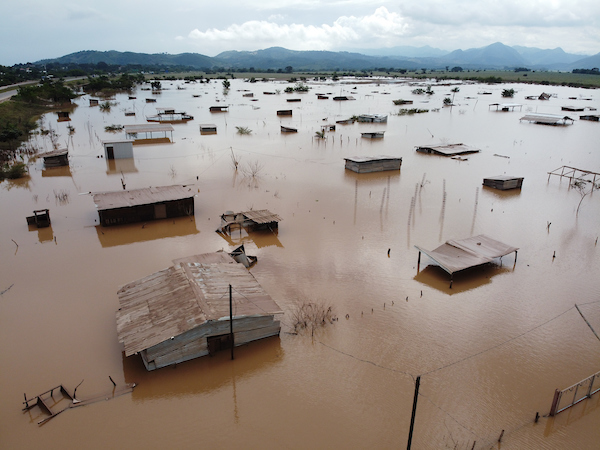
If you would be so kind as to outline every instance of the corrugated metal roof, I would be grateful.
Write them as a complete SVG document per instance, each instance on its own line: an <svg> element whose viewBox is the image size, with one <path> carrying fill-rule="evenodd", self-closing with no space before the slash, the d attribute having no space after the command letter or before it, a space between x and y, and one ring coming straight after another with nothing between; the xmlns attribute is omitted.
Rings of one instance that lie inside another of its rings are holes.
<svg viewBox="0 0 600 450"><path fill-rule="evenodd" d="M242 212L242 214L249 219L253 220L255 223L262 224L274 222L278 222L282 220L278 215L271 212L267 210L249 210L251 211Z"/></svg>
<svg viewBox="0 0 600 450"><path fill-rule="evenodd" d="M540 123L545 124L566 124L567 120L573 121L575 120L567 116L556 115L550 114L528 114L520 118L520 120L524 120L532 122Z"/></svg>
<svg viewBox="0 0 600 450"><path fill-rule="evenodd" d="M126 134L142 133L153 132L160 132L173 131L174 129L172 125L168 124L135 124L133 125L125 125L124 128Z"/></svg>
<svg viewBox="0 0 600 450"><path fill-rule="evenodd" d="M43 158L60 156L63 155L68 154L68 149L57 149L51 151L39 154L38 153L38 157L43 157Z"/></svg>
<svg viewBox="0 0 600 450"><path fill-rule="evenodd" d="M461 240L450 240L433 250L429 251L417 246L414 246L435 261L447 272L451 274L472 267L491 262L495 258L503 256L518 250L518 248L510 246L485 235L479 235Z"/></svg>
<svg viewBox="0 0 600 450"><path fill-rule="evenodd" d="M192 256L174 261L174 266L123 286L118 292L121 308L116 312L118 339L124 343L126 356L142 351L203 324L207 321L229 320L229 284L233 291L233 318L245 316L267 316L282 312L280 308L259 284L252 274L241 264L236 263L229 254L222 252Z"/></svg>
<svg viewBox="0 0 600 450"><path fill-rule="evenodd" d="M134 190L124 191L117 191L93 194L93 199L98 211L158 203L162 202L179 200L192 197L194 196L194 190L188 186L176 185L174 186L152 187Z"/></svg>

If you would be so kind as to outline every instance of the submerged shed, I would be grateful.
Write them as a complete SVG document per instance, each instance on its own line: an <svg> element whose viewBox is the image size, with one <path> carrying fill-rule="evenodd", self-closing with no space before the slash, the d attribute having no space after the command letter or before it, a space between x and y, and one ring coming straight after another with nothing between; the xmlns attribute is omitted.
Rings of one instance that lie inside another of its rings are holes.
<svg viewBox="0 0 600 450"><path fill-rule="evenodd" d="M217 125L215 124L201 124L199 125L201 134L216 134L217 132Z"/></svg>
<svg viewBox="0 0 600 450"><path fill-rule="evenodd" d="M133 158L133 140L121 140L117 141L104 141L103 144L105 153L105 157L107 160L120 159L126 159Z"/></svg>
<svg viewBox="0 0 600 450"><path fill-rule="evenodd" d="M468 146L461 143L454 144L431 146L420 146L416 148L417 152L433 154L444 156L453 156L480 152L480 150L473 147Z"/></svg>
<svg viewBox="0 0 600 450"><path fill-rule="evenodd" d="M118 292L120 307L116 313L118 340L123 343L126 357L139 353L148 371L211 354L219 350L242 345L263 338L280 335L280 324L273 316L282 312L274 300L267 294L254 277L242 264L236 263L228 253L218 252L193 256L173 261L173 266L123 286ZM232 306L230 310L230 291Z"/></svg>
<svg viewBox="0 0 600 450"><path fill-rule="evenodd" d="M508 245L482 234L461 240L450 240L433 250L426 250L418 246L414 246L419 250L418 265L420 265L421 253L425 254L434 261L451 276L450 286L452 288L453 274L474 267L492 262L496 258L500 258L510 253L515 252L515 263L518 248Z"/></svg>
<svg viewBox="0 0 600 450"><path fill-rule="evenodd" d="M402 157L397 157L382 155L377 156L356 156L348 158L345 158L345 168L357 173L366 173L393 170L400 170L402 162Z"/></svg>
<svg viewBox="0 0 600 450"><path fill-rule="evenodd" d="M210 112L228 112L228 106L213 106L209 107L209 109Z"/></svg>
<svg viewBox="0 0 600 450"><path fill-rule="evenodd" d="M521 189L524 178L522 177L517 177L502 175L494 176L483 179L483 185L486 186L497 189L502 190L517 189Z"/></svg>
<svg viewBox="0 0 600 450"><path fill-rule="evenodd" d="M185 216L192 216L194 212L194 192L191 187L179 185L174 186L152 187L134 190L97 193L92 196L97 208L101 225L106 226Z"/></svg>
<svg viewBox="0 0 600 450"><path fill-rule="evenodd" d="M69 166L68 153L68 149L57 149L55 150L39 154L38 156L43 158L45 167L50 167Z"/></svg>
<svg viewBox="0 0 600 450"><path fill-rule="evenodd" d="M232 211L228 211L221 215L221 225L216 231L220 233L231 233L231 229L245 229L248 231L261 230L261 229L274 231L278 229L278 223L282 220L278 215L273 213L268 210L250 210L242 212L236 213Z"/></svg>

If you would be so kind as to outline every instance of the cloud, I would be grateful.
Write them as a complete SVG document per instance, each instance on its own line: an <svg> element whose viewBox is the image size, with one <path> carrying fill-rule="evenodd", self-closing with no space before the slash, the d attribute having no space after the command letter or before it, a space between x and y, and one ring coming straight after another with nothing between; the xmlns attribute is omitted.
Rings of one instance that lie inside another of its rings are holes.
<svg viewBox="0 0 600 450"><path fill-rule="evenodd" d="M461 25L466 27L474 24L492 26L529 26L552 27L579 26L587 24L592 20L597 24L600 17L600 3L596 0L506 0L479 0L475 2L471 0L455 0L451 2L444 0L422 0L417 2L405 2L398 5L403 15L411 20L434 24L448 24Z"/></svg>
<svg viewBox="0 0 600 450"><path fill-rule="evenodd" d="M342 16L330 25L278 24L271 21L248 21L241 24L234 24L222 30L214 28L203 31L195 29L189 33L188 38L204 43L218 43L238 46L243 45L246 49L270 46L280 46L297 50L325 50L350 44L355 45L366 40L377 45L383 45L392 40L410 33L411 26L398 13L391 13L384 7L378 7L373 14L361 17L351 16Z"/></svg>

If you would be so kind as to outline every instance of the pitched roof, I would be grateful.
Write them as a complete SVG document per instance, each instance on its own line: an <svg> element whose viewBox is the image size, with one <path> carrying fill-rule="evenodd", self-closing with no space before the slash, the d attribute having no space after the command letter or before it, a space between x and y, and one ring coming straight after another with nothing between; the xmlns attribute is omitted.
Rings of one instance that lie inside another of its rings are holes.
<svg viewBox="0 0 600 450"><path fill-rule="evenodd" d="M437 263L447 272L451 274L456 272L487 263L492 262L494 258L498 258L518 250L518 248L508 245L482 234L461 240L450 240L435 249L430 251L415 245L418 250L424 253Z"/></svg>
<svg viewBox="0 0 600 450"><path fill-rule="evenodd" d="M191 187L180 185L173 186L153 187L124 191L116 191L94 194L93 199L98 211L157 203L178 200L193 197L194 193Z"/></svg>
<svg viewBox="0 0 600 450"><path fill-rule="evenodd" d="M241 264L236 263L230 255L224 252L201 254L173 261L173 266L123 286L117 293L121 307L116 313L118 338L124 344L126 356L142 351L203 324L208 321L229 320L229 300L228 289L231 284L233 292L234 317L251 316L267 316L282 312L280 308L259 284L252 274Z"/></svg>

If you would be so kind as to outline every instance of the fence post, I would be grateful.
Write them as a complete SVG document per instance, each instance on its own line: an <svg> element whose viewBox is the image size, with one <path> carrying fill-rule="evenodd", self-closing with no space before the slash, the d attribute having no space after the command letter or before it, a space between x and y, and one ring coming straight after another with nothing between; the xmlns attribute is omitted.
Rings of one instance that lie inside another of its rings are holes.
<svg viewBox="0 0 600 450"><path fill-rule="evenodd" d="M560 391L557 389L556 388L551 408L549 415L551 417L555 415L557 409L560 396Z"/></svg>
<svg viewBox="0 0 600 450"><path fill-rule="evenodd" d="M590 380L589 386L587 394L588 399L589 397L590 399L592 394L591 394L594 382L596 375L593 375Z"/></svg>

